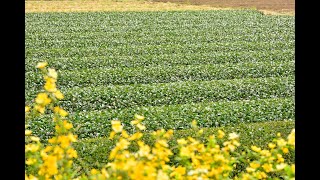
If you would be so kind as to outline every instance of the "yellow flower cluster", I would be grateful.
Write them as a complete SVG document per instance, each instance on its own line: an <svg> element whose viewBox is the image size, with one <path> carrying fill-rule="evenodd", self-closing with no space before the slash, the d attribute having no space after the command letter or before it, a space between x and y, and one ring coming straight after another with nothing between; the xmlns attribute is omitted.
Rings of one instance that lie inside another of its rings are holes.
<svg viewBox="0 0 320 180"><path fill-rule="evenodd" d="M161 129L151 133L155 140L154 144L151 146L142 141L143 131L147 129L143 123L144 117L136 114L131 124L136 130L133 134L129 134L124 128L119 120L111 121L111 132L109 138L116 142L109 155L110 162L104 166L101 170L93 169L86 174L76 177L76 173L73 166L73 159L78 158L78 154L71 144L77 141L77 137L72 133L73 125L66 118L68 114L64 109L56 105L59 100L63 99L63 95L56 87L55 83L57 79L58 75L54 69L45 69L48 63L40 63L36 66L42 70L46 83L44 87L45 91L38 94L35 100L36 105L32 108L28 106L25 107L26 114L31 116L38 112L45 113L46 106L54 114L53 121L55 124L55 136L48 140L48 145L45 146L41 143L39 138L33 135L31 130L25 129L25 135L26 139L25 152L26 158L25 163L27 167L26 171L25 178L34 180L41 179L75 179L80 180L96 179L100 180L107 179L165 180L172 179L194 180L203 179L272 179L276 178L291 179L295 179L295 164L289 164L285 162L284 155L295 149L295 132L294 128L286 140L279 135L274 141L269 143L267 150L253 145L240 155L236 150L240 146L239 139L239 135L235 133L231 133L227 135L222 130L218 130L217 134L210 135L204 143L194 137L181 138L177 140L177 146L170 148L169 141L173 135L174 131ZM200 136L204 131L204 129L199 129L196 121L192 121L192 128L197 129ZM245 166L244 171L234 173L238 164ZM130 151L130 146L137 146L138 150L134 151ZM178 153L173 153L175 148Z"/></svg>
<svg viewBox="0 0 320 180"><path fill-rule="evenodd" d="M32 109L28 106L25 107L26 119L27 120L33 115L44 114L46 109L50 109L54 113L53 119L55 126L55 136L48 140L48 145L44 147L41 143L39 138L31 135L32 131L28 129L25 130L26 140L25 150L27 170L30 174L26 175L26 179L71 179L73 175L72 167L73 159L78 157L76 150L72 147L72 143L76 142L77 138L72 132L73 125L64 118L69 114L64 109L56 105L58 101L64 98L63 94L56 88L57 74L55 70L50 68L46 69L47 63L40 63L35 67L40 68L46 82L44 88L44 92L39 93L35 99L35 104Z"/></svg>

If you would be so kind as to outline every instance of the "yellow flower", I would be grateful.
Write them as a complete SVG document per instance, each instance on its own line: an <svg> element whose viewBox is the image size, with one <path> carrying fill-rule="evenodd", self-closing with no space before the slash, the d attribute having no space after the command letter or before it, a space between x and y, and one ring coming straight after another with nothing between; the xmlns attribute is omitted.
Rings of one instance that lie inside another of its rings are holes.
<svg viewBox="0 0 320 180"><path fill-rule="evenodd" d="M49 92L53 92L57 91L56 84L51 82L47 81L44 86L44 89Z"/></svg>
<svg viewBox="0 0 320 180"><path fill-rule="evenodd" d="M140 132L138 132L134 134L130 137L129 138L128 140L132 141L138 139L139 139L144 135Z"/></svg>
<svg viewBox="0 0 320 180"><path fill-rule="evenodd" d="M187 141L183 138L179 139L177 141L179 145L183 145L187 144Z"/></svg>
<svg viewBox="0 0 320 180"><path fill-rule="evenodd" d="M250 173L250 172L254 172L256 169L249 167L248 168L247 166L246 171Z"/></svg>
<svg viewBox="0 0 320 180"><path fill-rule="evenodd" d="M37 160L34 158L30 158L28 159L27 159L26 163L27 165L31 165L35 163L36 163Z"/></svg>
<svg viewBox="0 0 320 180"><path fill-rule="evenodd" d="M58 74L57 73L55 70L56 69L48 68L48 75L53 78L56 79L57 79Z"/></svg>
<svg viewBox="0 0 320 180"><path fill-rule="evenodd" d="M240 138L238 137L240 136L235 133L231 133L230 132L229 137L230 140Z"/></svg>
<svg viewBox="0 0 320 180"><path fill-rule="evenodd" d="M76 151L73 149L68 149L67 152L66 152L70 159L71 158L77 158L77 151Z"/></svg>
<svg viewBox="0 0 320 180"><path fill-rule="evenodd" d="M57 161L57 157L55 156L48 156L48 157L45 163L43 164L47 166L47 171L49 175L54 175L58 173Z"/></svg>
<svg viewBox="0 0 320 180"><path fill-rule="evenodd" d="M275 144L271 143L269 143L268 146L270 149L273 149L277 146Z"/></svg>
<svg viewBox="0 0 320 180"><path fill-rule="evenodd" d="M140 115L137 115L136 113L135 118L136 120L141 121L145 119L145 117Z"/></svg>
<svg viewBox="0 0 320 180"><path fill-rule="evenodd" d="M283 146L282 150L284 154L287 154L289 152L288 148L284 147Z"/></svg>
<svg viewBox="0 0 320 180"><path fill-rule="evenodd" d="M25 112L29 112L30 111L30 107L29 106L25 106Z"/></svg>
<svg viewBox="0 0 320 180"><path fill-rule="evenodd" d="M292 164L291 167L292 172L295 173L295 164Z"/></svg>
<svg viewBox="0 0 320 180"><path fill-rule="evenodd" d="M266 171L264 172L268 172L267 173L272 171L273 169L271 164L266 164L262 165L262 168Z"/></svg>
<svg viewBox="0 0 320 180"><path fill-rule="evenodd" d="M294 145L295 147L295 129L292 129L291 133L288 135L288 144L290 145Z"/></svg>
<svg viewBox="0 0 320 180"><path fill-rule="evenodd" d="M56 113L57 113L62 116L64 117L68 115L68 112L67 112L63 109L57 106L58 107L54 107L53 111Z"/></svg>
<svg viewBox="0 0 320 180"><path fill-rule="evenodd" d="M124 130L122 130L122 135L121 133L122 137L126 138L130 138L129 137L128 133ZM114 132L113 131L113 133L114 133Z"/></svg>
<svg viewBox="0 0 320 180"><path fill-rule="evenodd" d="M191 124L193 128L196 128L197 126L197 121L195 120L193 120Z"/></svg>
<svg viewBox="0 0 320 180"><path fill-rule="evenodd" d="M169 180L169 176L161 170L158 170L158 172L156 180Z"/></svg>
<svg viewBox="0 0 320 180"><path fill-rule="evenodd" d="M117 133L119 133L123 130L123 126L122 126L120 121L114 120L111 121L113 131Z"/></svg>
<svg viewBox="0 0 320 180"><path fill-rule="evenodd" d="M71 141L70 140L67 136L59 136L57 140L57 142L60 142L62 148L68 148L66 147L70 146Z"/></svg>
<svg viewBox="0 0 320 180"><path fill-rule="evenodd" d="M120 149L127 149L130 144L130 142L124 139L121 139L117 144L116 146Z"/></svg>
<svg viewBox="0 0 320 180"><path fill-rule="evenodd" d="M288 164L282 163L277 165L276 164L276 169L279 170L280 170L284 169L287 165Z"/></svg>
<svg viewBox="0 0 320 180"><path fill-rule="evenodd" d="M37 68L41 69L47 66L49 64L46 62L41 62L37 64L36 67Z"/></svg>
<svg viewBox="0 0 320 180"><path fill-rule="evenodd" d="M89 172L93 175L95 175L99 173L99 171L95 169L93 169Z"/></svg>
<svg viewBox="0 0 320 180"><path fill-rule="evenodd" d="M45 107L39 105L35 105L34 108L39 112L42 114L44 114L45 110Z"/></svg>
<svg viewBox="0 0 320 180"><path fill-rule="evenodd" d="M68 137L71 142L76 142L77 140L77 135L73 135L72 133L69 133L67 137Z"/></svg>
<svg viewBox="0 0 320 180"><path fill-rule="evenodd" d="M137 123L137 127L141 130L145 130L147 128L145 126L139 123L138 125Z"/></svg>
<svg viewBox="0 0 320 180"><path fill-rule="evenodd" d="M25 146L25 152L32 151L30 152L35 152L39 150L40 146L39 148L39 145L35 144L28 144L26 145Z"/></svg>
<svg viewBox="0 0 320 180"><path fill-rule="evenodd" d="M170 129L162 136L165 138L170 138L173 134L173 130L171 129Z"/></svg>
<svg viewBox="0 0 320 180"><path fill-rule="evenodd" d="M31 135L32 131L30 130L25 130L25 135L27 136Z"/></svg>
<svg viewBox="0 0 320 180"><path fill-rule="evenodd" d="M164 147L168 147L167 141L163 139L161 139L156 142L156 143Z"/></svg>
<svg viewBox="0 0 320 180"><path fill-rule="evenodd" d="M116 133L113 131L112 131L109 136L109 139L113 139Z"/></svg>
<svg viewBox="0 0 320 180"><path fill-rule="evenodd" d="M45 106L51 103L51 100L46 93L39 93L36 98L35 101L36 103L40 105Z"/></svg>
<svg viewBox="0 0 320 180"><path fill-rule="evenodd" d="M188 147L181 147L180 152L180 156L184 156L191 157L192 156L192 152L190 151Z"/></svg>
<svg viewBox="0 0 320 180"><path fill-rule="evenodd" d="M130 122L131 125L135 125L139 123L139 121L138 120L134 120Z"/></svg>
<svg viewBox="0 0 320 180"><path fill-rule="evenodd" d="M280 137L281 137L281 133L277 133L277 136Z"/></svg>
<svg viewBox="0 0 320 180"><path fill-rule="evenodd" d="M277 140L277 145L280 147L282 147L286 145L288 143L283 139L282 138Z"/></svg>
<svg viewBox="0 0 320 180"><path fill-rule="evenodd" d="M64 128L67 130L71 129L73 126L71 123L69 123L65 120L64 119L63 124Z"/></svg>
<svg viewBox="0 0 320 180"><path fill-rule="evenodd" d="M225 134L222 130L218 130L218 138L220 138L220 139L224 137L225 135Z"/></svg>
<svg viewBox="0 0 320 180"><path fill-rule="evenodd" d="M40 138L38 137L32 136L29 138L33 141L39 142L40 140Z"/></svg>
<svg viewBox="0 0 320 180"><path fill-rule="evenodd" d="M256 169L261 166L260 165L260 164L256 162L252 162L251 164L250 162L250 167Z"/></svg>
<svg viewBox="0 0 320 180"><path fill-rule="evenodd" d="M64 95L60 92L62 91L57 90L57 91L53 93L56 98L60 100L64 98Z"/></svg>
<svg viewBox="0 0 320 180"><path fill-rule="evenodd" d="M181 166L178 166L178 167L174 169L174 170L170 175L171 177L176 175L178 179L182 178L180 177L186 174L186 168Z"/></svg>
<svg viewBox="0 0 320 180"><path fill-rule="evenodd" d="M256 152L261 152L261 148L260 148L256 146L251 146L251 149Z"/></svg>
<svg viewBox="0 0 320 180"><path fill-rule="evenodd" d="M267 175L263 172L258 172L257 171L256 176L258 179L263 179L267 178Z"/></svg>
<svg viewBox="0 0 320 180"><path fill-rule="evenodd" d="M278 157L277 162L281 163L284 162L284 159L281 154L277 154L277 159Z"/></svg>
<svg viewBox="0 0 320 180"><path fill-rule="evenodd" d="M38 178L32 175L28 175L30 176L28 178L27 176L25 180L38 180Z"/></svg>

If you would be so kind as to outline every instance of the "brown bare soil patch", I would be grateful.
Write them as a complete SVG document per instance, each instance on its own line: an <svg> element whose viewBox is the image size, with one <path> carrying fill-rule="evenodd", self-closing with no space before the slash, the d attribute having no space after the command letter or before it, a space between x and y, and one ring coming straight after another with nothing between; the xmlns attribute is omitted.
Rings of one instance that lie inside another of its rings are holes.
<svg viewBox="0 0 320 180"><path fill-rule="evenodd" d="M153 1L162 2L169 2L186 4L199 5L209 5L214 7L225 8L251 8L259 10L266 13L267 14L274 14L271 12L285 13L290 14L294 14L295 8L295 0L155 0Z"/></svg>

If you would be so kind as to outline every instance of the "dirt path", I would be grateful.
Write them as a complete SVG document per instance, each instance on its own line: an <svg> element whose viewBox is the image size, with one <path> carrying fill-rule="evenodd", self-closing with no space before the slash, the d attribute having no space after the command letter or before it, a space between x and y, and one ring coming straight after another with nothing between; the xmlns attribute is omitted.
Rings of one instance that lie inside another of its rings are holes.
<svg viewBox="0 0 320 180"><path fill-rule="evenodd" d="M151 11L194 10L205 10L228 9L251 8L257 9L262 11L266 14L275 14L294 15L294 0L75 0L71 1L25 1L25 13L36 12L78 12L101 11Z"/></svg>
<svg viewBox="0 0 320 180"><path fill-rule="evenodd" d="M222 7L241 8L255 8L266 12L270 12L272 11L280 13L294 13L295 9L295 0L155 0L153 1L160 2L170 2L186 4L199 5L209 5L215 7Z"/></svg>

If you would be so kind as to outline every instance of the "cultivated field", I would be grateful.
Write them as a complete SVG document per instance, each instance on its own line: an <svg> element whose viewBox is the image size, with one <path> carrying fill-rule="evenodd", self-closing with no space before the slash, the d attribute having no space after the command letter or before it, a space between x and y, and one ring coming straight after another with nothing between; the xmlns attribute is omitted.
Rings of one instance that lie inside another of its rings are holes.
<svg viewBox="0 0 320 180"><path fill-rule="evenodd" d="M267 16L257 11L245 10L219 10L215 11L179 11L157 12L105 12L59 13L26 13L25 63L26 75L26 103L30 103L43 84L39 74L34 67L37 62L48 61L50 67L56 68L59 74L59 87L66 96L60 105L70 112L70 119L77 130L80 141L76 146L89 166L97 167L96 160L103 162L107 161L107 156L99 153L101 148L107 148L109 141L105 137L110 131L110 120L119 119L125 123L127 130L132 131L130 124L134 114L144 115L146 118L144 122L148 130L155 130L161 128L177 130L177 134L181 133L190 134L190 124L195 118L201 127L206 127L208 132L221 128L240 133L244 143L249 144L254 142L262 145L279 131L287 135L294 126L294 91L295 87L294 66L294 16ZM52 136L53 128L49 117L45 116L31 121L31 129L39 136L45 139Z"/></svg>

